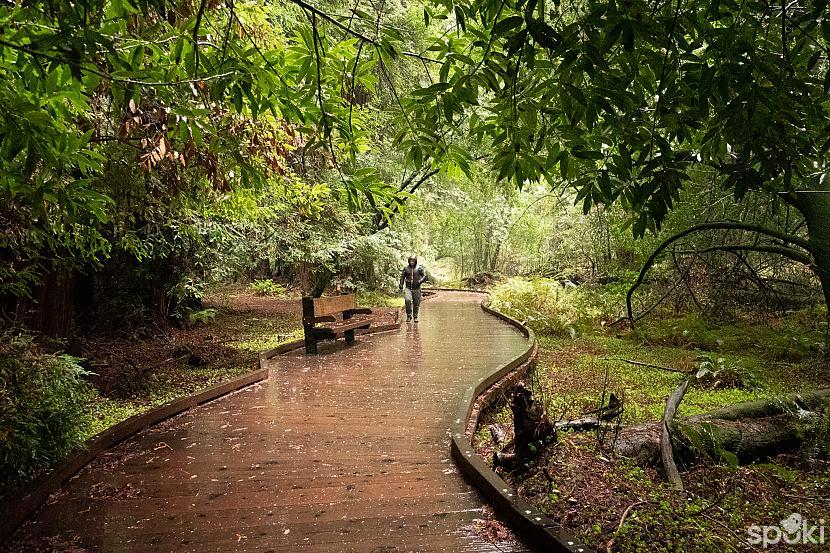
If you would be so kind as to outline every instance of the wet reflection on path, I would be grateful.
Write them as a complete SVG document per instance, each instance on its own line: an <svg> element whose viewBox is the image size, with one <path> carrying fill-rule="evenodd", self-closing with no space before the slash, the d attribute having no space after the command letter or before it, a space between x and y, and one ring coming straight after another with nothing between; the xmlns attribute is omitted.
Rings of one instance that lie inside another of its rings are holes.
<svg viewBox="0 0 830 553"><path fill-rule="evenodd" d="M271 379L193 410L149 430L105 454L75 477L26 527L25 533L98 551L369 551L507 551L510 544L490 545L470 529L473 520L481 517L482 501L459 475L450 459L447 432L465 388L524 350L525 338L512 327L481 311L478 294L442 293L422 304L420 324L407 324L399 331L361 337L349 348L342 341L321 343L319 356L306 356L299 351L271 360Z"/></svg>

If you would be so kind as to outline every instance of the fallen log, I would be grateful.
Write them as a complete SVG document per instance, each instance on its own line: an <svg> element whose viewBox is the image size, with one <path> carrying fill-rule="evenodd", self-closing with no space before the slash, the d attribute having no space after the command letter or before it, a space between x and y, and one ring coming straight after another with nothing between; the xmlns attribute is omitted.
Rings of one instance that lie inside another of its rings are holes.
<svg viewBox="0 0 830 553"><path fill-rule="evenodd" d="M801 394L794 394L770 400L760 400L732 405L682 420L676 419L670 424L675 456L682 463L695 463L705 459L718 460L724 457L733 455L740 464L751 463L779 453L796 449L802 446L811 426L821 423L821 414L830 412L830 388ZM660 441L663 428L663 421L623 429L612 447L618 455L635 459L639 464L657 466L661 461Z"/></svg>
<svg viewBox="0 0 830 553"><path fill-rule="evenodd" d="M777 397L771 400L758 400L726 406L700 415L689 417L689 421L712 419L731 420L768 417L788 413L797 413L801 411L812 411L827 408L830 401L830 388Z"/></svg>

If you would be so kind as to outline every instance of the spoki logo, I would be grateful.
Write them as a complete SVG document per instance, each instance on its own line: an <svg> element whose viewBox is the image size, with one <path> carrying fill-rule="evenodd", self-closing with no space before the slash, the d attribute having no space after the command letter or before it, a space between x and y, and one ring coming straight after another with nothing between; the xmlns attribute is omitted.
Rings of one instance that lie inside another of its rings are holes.
<svg viewBox="0 0 830 553"><path fill-rule="evenodd" d="M763 526L757 525L751 525L748 529L749 538L748 542L752 545L760 545L764 548L781 543L790 544L804 544L821 545L825 543L825 522L823 518L816 523L812 523L806 519L799 513L793 513L786 518L780 521L778 525Z"/></svg>

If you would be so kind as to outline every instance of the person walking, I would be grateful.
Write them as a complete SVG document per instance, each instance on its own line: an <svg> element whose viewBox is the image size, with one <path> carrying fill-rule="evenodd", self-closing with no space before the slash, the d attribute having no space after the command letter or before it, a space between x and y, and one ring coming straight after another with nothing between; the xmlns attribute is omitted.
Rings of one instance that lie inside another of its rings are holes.
<svg viewBox="0 0 830 553"><path fill-rule="evenodd" d="M411 323L414 315L414 322L418 323L419 309L421 298L421 284L426 280L425 269L418 265L417 256L409 256L407 265L403 268L400 278L399 289L404 291L405 305L407 318L406 321Z"/></svg>

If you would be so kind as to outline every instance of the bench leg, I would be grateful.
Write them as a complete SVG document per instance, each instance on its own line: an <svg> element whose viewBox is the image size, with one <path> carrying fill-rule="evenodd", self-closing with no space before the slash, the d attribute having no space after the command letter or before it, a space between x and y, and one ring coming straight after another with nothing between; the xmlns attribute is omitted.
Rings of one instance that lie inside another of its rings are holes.
<svg viewBox="0 0 830 553"><path fill-rule="evenodd" d="M353 343L355 340L355 332L352 328L352 330L346 330L344 334L346 343L349 344Z"/></svg>
<svg viewBox="0 0 830 553"><path fill-rule="evenodd" d="M312 332L307 332L304 334L305 352L308 354L314 354L318 353L316 336L314 336Z"/></svg>

